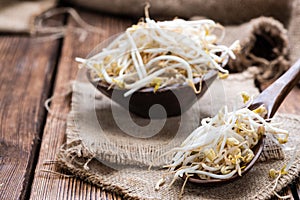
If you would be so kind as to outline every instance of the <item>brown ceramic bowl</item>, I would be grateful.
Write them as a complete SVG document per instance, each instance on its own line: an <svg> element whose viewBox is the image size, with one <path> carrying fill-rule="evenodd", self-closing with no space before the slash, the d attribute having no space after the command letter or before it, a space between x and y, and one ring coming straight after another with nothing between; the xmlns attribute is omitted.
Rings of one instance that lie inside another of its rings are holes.
<svg viewBox="0 0 300 200"><path fill-rule="evenodd" d="M196 78L193 80L195 85L198 90L201 81L202 83L202 88L200 94L195 94L192 88L186 84L176 84L160 89L153 93L154 87L143 88L135 92L131 95L127 97L124 97L124 93L128 91L127 89L121 89L116 87L110 88L108 84L104 81L95 82L91 81L90 76L88 76L92 84L100 91L105 95L126 109L135 114L142 117L147 118L162 118L180 115L189 109L206 91L210 84L214 81L217 76L217 71L212 70L205 74L202 80L200 78ZM155 110L149 114L149 111L152 106L157 104L160 105L164 108L164 112L161 109Z"/></svg>

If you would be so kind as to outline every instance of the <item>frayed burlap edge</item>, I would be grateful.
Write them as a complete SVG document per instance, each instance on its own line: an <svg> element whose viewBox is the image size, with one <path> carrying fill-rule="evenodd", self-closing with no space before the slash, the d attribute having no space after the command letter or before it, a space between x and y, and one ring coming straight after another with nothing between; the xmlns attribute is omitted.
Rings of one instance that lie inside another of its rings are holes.
<svg viewBox="0 0 300 200"><path fill-rule="evenodd" d="M76 177L84 181L94 185L106 191L114 193L121 196L122 197L128 199L132 199L136 200L140 199L139 197L130 195L130 191L128 189L113 185L109 182L106 181L97 175L97 174L89 172L90 171L83 168L84 167L75 166L69 162L68 163L68 159L65 156L65 151L64 149L60 149L60 151L57 155L57 167L65 171L72 173ZM86 159L87 162L90 159Z"/></svg>
<svg viewBox="0 0 300 200"><path fill-rule="evenodd" d="M127 195L128 191L124 188L119 187L111 184L111 183L104 180L100 177L93 173L90 173L88 165L93 159L95 162L95 157L94 153L89 150L84 144L80 138L79 133L76 127L74 119L74 112L71 111L67 118L67 126L66 133L67 139L66 143L62 145L58 152L56 156L56 161L57 159L56 165L57 167L71 173L82 180L95 185L107 191L115 193L125 198L128 197L128 199L139 199L137 198L132 198ZM76 102L72 101L71 106L72 108ZM74 165L76 162L77 166Z"/></svg>
<svg viewBox="0 0 300 200"><path fill-rule="evenodd" d="M97 186L104 190L115 193L127 199L140 199L137 197L130 196L130 191L124 188L114 185L98 176L94 173L90 173L88 165L91 161L98 162L94 157L94 154L85 146L80 138L79 134L75 127L75 123L73 120L74 114L70 111L67 121L67 142L61 146L56 156L56 166L63 170L71 173L82 180ZM68 130L72 130L71 134ZM99 166L103 164L99 162ZM76 165L75 167L74 162Z"/></svg>

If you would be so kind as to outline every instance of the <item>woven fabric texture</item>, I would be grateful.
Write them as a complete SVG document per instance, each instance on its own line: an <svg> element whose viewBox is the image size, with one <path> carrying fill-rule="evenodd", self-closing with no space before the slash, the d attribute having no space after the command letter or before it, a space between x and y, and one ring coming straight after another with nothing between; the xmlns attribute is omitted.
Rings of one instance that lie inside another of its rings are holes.
<svg viewBox="0 0 300 200"><path fill-rule="evenodd" d="M174 124L180 121L177 116L171 119L169 126L167 121L161 132L154 136L145 138L130 135L117 127L111 113L112 106L119 107L94 89L92 85L88 83L75 82L73 86L72 109L68 117L67 130L67 140L57 157L58 165L82 179L92 183L104 189L118 193L127 199L177 199L183 183L183 179L178 179L173 186L169 188L167 183L156 192L154 188L157 181L161 178L165 171L159 167L171 158L167 156L157 159L160 155L175 145L179 144L190 131L199 124L201 118L214 113L223 102L218 105L211 97L216 88L223 88L225 91L219 93L219 100L222 95L226 105L233 105L236 101L236 94L243 89L252 94L258 94L253 82L253 72L249 71L233 75L226 81L217 80L207 92L203 98L181 117L189 120L187 122L183 121L188 127L183 128L185 134L178 133L178 128ZM198 199L199 195L203 199L244 199L266 199L273 195L274 180L269 178L268 173L271 168L278 169L290 161L295 153L295 157L288 174L280 178L276 191L282 189L298 175L300 154L292 150L294 146L298 144L300 139L296 137L299 127L299 117L293 116L277 115L276 120L283 122L282 127L290 131L290 142L282 149L271 140L267 138L265 142L265 148L259 161L248 174L242 178L231 183L214 187L205 187L191 184L187 184L184 195L184 199ZM135 118L135 122L141 124L146 119ZM156 165L152 169L148 170L150 164ZM169 177L168 182L173 177Z"/></svg>

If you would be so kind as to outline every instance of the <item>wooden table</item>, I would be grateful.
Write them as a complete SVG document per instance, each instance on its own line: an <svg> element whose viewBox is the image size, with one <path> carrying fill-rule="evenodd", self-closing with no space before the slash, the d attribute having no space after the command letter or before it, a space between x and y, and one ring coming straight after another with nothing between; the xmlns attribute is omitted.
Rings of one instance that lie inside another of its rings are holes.
<svg viewBox="0 0 300 200"><path fill-rule="evenodd" d="M53 95L63 93L68 82L75 79L78 68L74 60L75 57L85 57L95 45L115 34L122 32L135 21L111 16L92 13L80 12L84 20L105 30L103 34L89 34L86 42L80 42L76 33L69 31L64 39L45 41L41 42L25 35L0 35L0 114L0 199L122 199L116 195L101 190L101 189L75 178L67 178L42 172L41 169L55 170L54 165L45 165L45 161L55 160L55 156L59 148L65 142L65 131L66 127L65 120L56 118L48 114L44 107L45 100ZM280 109L281 112L288 113L300 114L300 89L295 87ZM69 102L62 98L52 101L51 109L67 115L69 109ZM294 184L283 190L283 194L294 192L295 200L300 185ZM72 19L61 17L60 20L69 26L77 25Z"/></svg>

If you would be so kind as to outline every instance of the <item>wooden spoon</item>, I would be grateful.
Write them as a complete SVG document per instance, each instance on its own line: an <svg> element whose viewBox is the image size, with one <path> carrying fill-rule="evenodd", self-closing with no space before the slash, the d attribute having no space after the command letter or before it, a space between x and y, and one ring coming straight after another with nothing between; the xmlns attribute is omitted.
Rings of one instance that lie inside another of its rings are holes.
<svg viewBox="0 0 300 200"><path fill-rule="evenodd" d="M300 58L293 66L278 79L253 100L252 104L247 107L251 110L255 109L262 105L266 106L267 112L266 119L272 118L285 98L296 84L300 81ZM230 182L240 177L237 173L229 179L208 179L210 180L201 179L196 176L189 177L188 181L199 184L207 185L211 185L225 183ZM255 155L251 162L250 162L242 172L242 176L246 174L253 166L258 159L263 149L263 143L264 137L261 137L257 145L252 149Z"/></svg>

